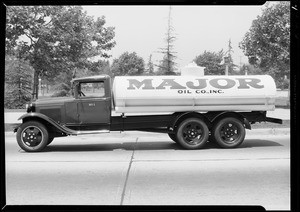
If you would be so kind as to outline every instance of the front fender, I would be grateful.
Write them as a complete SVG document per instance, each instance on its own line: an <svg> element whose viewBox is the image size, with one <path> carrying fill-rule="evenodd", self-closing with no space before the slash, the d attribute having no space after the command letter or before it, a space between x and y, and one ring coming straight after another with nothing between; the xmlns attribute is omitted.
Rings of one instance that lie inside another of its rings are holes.
<svg viewBox="0 0 300 212"><path fill-rule="evenodd" d="M27 113L21 116L18 120L23 120L23 123L29 120L38 120L46 122L54 127L58 130L68 135L75 135L79 134L75 131L59 124L49 117L43 114L35 112L30 112L32 113ZM16 132L16 129L15 130Z"/></svg>

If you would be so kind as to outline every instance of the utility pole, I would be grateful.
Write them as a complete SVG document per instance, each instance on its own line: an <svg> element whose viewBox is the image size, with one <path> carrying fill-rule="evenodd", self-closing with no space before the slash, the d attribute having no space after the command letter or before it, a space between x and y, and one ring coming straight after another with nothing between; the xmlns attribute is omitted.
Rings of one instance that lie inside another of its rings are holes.
<svg viewBox="0 0 300 212"><path fill-rule="evenodd" d="M41 93L41 80L40 76L38 80L39 82L39 90Z"/></svg>
<svg viewBox="0 0 300 212"><path fill-rule="evenodd" d="M242 63L241 60L242 56L238 56L240 57L240 71L242 67Z"/></svg>
<svg viewBox="0 0 300 212"><path fill-rule="evenodd" d="M225 75L228 75L229 73L229 66L232 62L231 52L233 52L231 45L231 39L229 39L228 47L228 51L225 53L227 53L227 57L224 57L225 67Z"/></svg>

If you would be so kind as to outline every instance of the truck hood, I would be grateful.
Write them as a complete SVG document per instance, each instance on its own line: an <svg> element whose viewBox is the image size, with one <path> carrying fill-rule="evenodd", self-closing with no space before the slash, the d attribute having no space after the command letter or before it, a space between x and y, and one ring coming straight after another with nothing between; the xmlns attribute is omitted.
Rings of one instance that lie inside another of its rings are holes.
<svg viewBox="0 0 300 212"><path fill-rule="evenodd" d="M57 98L40 99L33 102L33 105L35 112L43 114L52 119L55 121L60 123L63 119L62 118L62 114L64 114L64 113L66 102L74 102L74 98L72 97L55 97Z"/></svg>

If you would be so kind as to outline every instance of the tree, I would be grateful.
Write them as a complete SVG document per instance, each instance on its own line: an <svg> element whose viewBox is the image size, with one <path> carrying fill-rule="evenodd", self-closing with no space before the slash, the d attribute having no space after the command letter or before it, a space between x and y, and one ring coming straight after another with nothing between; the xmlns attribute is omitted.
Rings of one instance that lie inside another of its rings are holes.
<svg viewBox="0 0 300 212"><path fill-rule="evenodd" d="M38 98L38 78L42 75L50 80L61 72L65 72L71 76L75 67L80 68L86 67L89 63L87 59L99 55L103 57L109 57L106 51L111 49L116 44L113 40L114 36L114 28L110 27L104 27L105 21L105 17L103 16L95 21L92 17L87 16L86 12L82 12L82 8L77 6L14 6L7 7L6 28L6 54L12 54L19 58L27 59L34 70L34 84L32 97ZM17 56L14 52L18 52Z"/></svg>
<svg viewBox="0 0 300 212"><path fill-rule="evenodd" d="M131 53L125 52L117 59L114 59L112 63L111 70L114 76L136 75L140 75L144 72L145 68L145 66L143 58L138 56L135 52Z"/></svg>
<svg viewBox="0 0 300 212"><path fill-rule="evenodd" d="M278 84L283 80L285 75L289 76L290 68L290 6L290 2L286 1L282 1L275 4L267 4L266 8L263 10L262 15L257 17L252 23L252 25L248 32L245 35L243 39L240 43L240 47L248 58L250 64L254 65L260 68L265 74L269 74L273 76Z"/></svg>
<svg viewBox="0 0 300 212"><path fill-rule="evenodd" d="M234 52L232 47L231 44L231 39L229 39L228 46L228 50L225 54L226 56L224 58L225 71L225 75L232 74L236 74L235 68L236 70L237 66L237 65L234 64L233 61L231 53L233 53Z"/></svg>
<svg viewBox="0 0 300 212"><path fill-rule="evenodd" d="M107 74L108 75L112 77L113 75L110 69L110 64L108 60L99 60L95 62L92 62L90 66L89 65L89 69L93 75Z"/></svg>
<svg viewBox="0 0 300 212"><path fill-rule="evenodd" d="M205 67L205 71L204 69L206 75L223 75L225 70L225 66L221 64L224 55L223 50L220 51L216 53L216 52L205 51L194 59L194 62L199 66Z"/></svg>
<svg viewBox="0 0 300 212"><path fill-rule="evenodd" d="M149 60L147 64L146 73L148 75L153 75L154 73L154 65L152 61L152 53L149 57Z"/></svg>
<svg viewBox="0 0 300 212"><path fill-rule="evenodd" d="M16 57L7 56L5 59L5 92L4 107L12 109L15 108L25 108L25 104L29 102L30 100L33 70L31 66L26 61L15 58Z"/></svg>
<svg viewBox="0 0 300 212"><path fill-rule="evenodd" d="M171 18L171 7L170 5L169 11L168 22L168 26L165 40L166 44L166 46L165 48L161 48L161 51L160 52L164 54L163 58L158 66L158 75L176 75L175 70L176 72L176 65L175 60L176 58L175 53L177 53L173 51L174 45L175 44L173 44L176 39L176 38L173 34L174 28L172 27Z"/></svg>

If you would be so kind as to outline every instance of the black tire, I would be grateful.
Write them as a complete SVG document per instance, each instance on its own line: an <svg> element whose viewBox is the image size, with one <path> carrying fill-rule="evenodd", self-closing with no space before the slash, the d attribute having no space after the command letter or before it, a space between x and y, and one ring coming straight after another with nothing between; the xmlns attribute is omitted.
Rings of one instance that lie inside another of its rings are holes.
<svg viewBox="0 0 300 212"><path fill-rule="evenodd" d="M36 121L29 121L24 123L19 127L17 131L17 136L16 134L18 144L24 151L29 152L37 152L42 150L47 146L49 138L49 134L46 127L41 123Z"/></svg>
<svg viewBox="0 0 300 212"><path fill-rule="evenodd" d="M168 133L169 137L176 143L178 143L176 136L176 134Z"/></svg>
<svg viewBox="0 0 300 212"><path fill-rule="evenodd" d="M225 148L233 148L237 147L243 143L246 134L245 129L243 124L239 119L231 117L227 117L222 119L216 123L213 127L212 132L213 139L220 147Z"/></svg>
<svg viewBox="0 0 300 212"><path fill-rule="evenodd" d="M198 149L203 147L207 142L209 135L209 130L206 124L201 119L195 118L189 118L180 123L180 124L177 130L176 136L179 144L186 149Z"/></svg>

